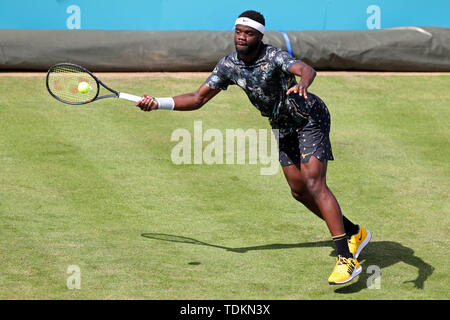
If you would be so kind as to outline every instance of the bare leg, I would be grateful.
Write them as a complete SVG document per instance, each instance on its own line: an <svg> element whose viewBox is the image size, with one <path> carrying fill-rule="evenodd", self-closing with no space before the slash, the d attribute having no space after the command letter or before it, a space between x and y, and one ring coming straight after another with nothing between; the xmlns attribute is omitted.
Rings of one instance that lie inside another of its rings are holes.
<svg viewBox="0 0 450 320"><path fill-rule="evenodd" d="M326 179L327 161L322 162L315 157L311 157L307 163L302 163L300 166L294 165L283 167L284 174L290 186L293 196L319 217L324 219L330 232L333 237L345 234L341 211L338 202L326 184Z"/></svg>
<svg viewBox="0 0 450 320"><path fill-rule="evenodd" d="M291 189L291 194L296 200L300 202L312 212L320 218L324 219L321 212L314 199L311 195L306 188L306 186L302 180L300 169L300 164L294 164L288 166L282 167L286 179Z"/></svg>

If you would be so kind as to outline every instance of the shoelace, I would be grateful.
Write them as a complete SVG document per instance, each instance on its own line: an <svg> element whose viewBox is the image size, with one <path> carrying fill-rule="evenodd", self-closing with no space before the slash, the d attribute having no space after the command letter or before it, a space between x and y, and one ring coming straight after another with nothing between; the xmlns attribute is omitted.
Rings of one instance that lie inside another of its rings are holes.
<svg viewBox="0 0 450 320"><path fill-rule="evenodd" d="M346 258L339 256L338 259L338 265L346 265L347 267L347 271L350 275L352 274L354 269L355 269L355 263L352 261Z"/></svg>

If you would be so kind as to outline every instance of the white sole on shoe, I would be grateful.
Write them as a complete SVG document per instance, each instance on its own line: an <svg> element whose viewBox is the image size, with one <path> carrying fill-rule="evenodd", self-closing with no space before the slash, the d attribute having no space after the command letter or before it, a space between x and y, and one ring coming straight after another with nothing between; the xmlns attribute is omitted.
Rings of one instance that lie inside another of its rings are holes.
<svg viewBox="0 0 450 320"><path fill-rule="evenodd" d="M362 271L362 266L359 266L359 268L355 269L352 274L350 278L344 281L336 282L329 282L330 285L337 285L344 284L349 282L359 275Z"/></svg>
<svg viewBox="0 0 450 320"><path fill-rule="evenodd" d="M366 230L367 234L366 238L364 240L358 248L358 249L354 257L356 260L359 256L359 255L366 245L370 242L372 235L370 231L368 230Z"/></svg>

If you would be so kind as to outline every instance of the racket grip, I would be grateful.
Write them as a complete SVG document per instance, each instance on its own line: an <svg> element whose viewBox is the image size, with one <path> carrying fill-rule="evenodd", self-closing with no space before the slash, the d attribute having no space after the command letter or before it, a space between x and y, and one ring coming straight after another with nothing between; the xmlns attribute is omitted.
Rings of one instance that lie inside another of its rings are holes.
<svg viewBox="0 0 450 320"><path fill-rule="evenodd" d="M136 102L140 101L142 98L141 96L137 96L125 93L119 92L119 98L131 101Z"/></svg>

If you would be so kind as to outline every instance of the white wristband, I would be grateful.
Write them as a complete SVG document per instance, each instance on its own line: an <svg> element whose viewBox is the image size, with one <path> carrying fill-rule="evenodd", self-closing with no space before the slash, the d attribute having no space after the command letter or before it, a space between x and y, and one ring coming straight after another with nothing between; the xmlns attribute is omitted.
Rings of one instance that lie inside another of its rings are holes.
<svg viewBox="0 0 450 320"><path fill-rule="evenodd" d="M174 100L174 99L170 97L168 98L154 98L158 103L158 109L170 110L174 110L175 105Z"/></svg>

